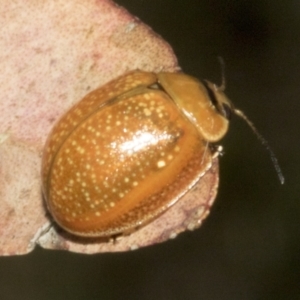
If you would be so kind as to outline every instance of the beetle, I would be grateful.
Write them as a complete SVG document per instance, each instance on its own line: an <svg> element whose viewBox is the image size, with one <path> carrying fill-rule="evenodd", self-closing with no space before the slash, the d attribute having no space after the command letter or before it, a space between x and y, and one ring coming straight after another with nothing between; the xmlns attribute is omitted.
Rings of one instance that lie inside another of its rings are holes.
<svg viewBox="0 0 300 300"><path fill-rule="evenodd" d="M214 152L209 145L220 140L227 133L231 111L243 117L243 113L235 109L224 93L225 84L219 87L207 80L201 81L183 73L155 73L136 70L119 77L91 92L61 117L52 130L47 140L42 159L42 183L44 196L49 210L57 223L67 231L78 236L93 237L110 237L129 233L147 224L165 212L193 187L211 166Z"/></svg>

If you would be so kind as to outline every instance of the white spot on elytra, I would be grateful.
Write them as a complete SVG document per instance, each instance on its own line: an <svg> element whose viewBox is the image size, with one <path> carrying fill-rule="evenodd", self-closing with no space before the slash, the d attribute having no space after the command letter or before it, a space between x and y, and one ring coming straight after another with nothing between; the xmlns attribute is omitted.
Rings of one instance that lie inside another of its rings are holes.
<svg viewBox="0 0 300 300"><path fill-rule="evenodd" d="M166 162L163 160L159 160L157 163L157 167L160 168L162 168L166 166Z"/></svg>
<svg viewBox="0 0 300 300"><path fill-rule="evenodd" d="M146 116L150 116L151 115L151 111L149 109L145 108L144 111L144 115Z"/></svg>

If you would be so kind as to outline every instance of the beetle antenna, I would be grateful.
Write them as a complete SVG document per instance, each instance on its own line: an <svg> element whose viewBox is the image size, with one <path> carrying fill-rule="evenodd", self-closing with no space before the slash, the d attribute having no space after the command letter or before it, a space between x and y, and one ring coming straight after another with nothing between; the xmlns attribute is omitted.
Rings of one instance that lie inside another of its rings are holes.
<svg viewBox="0 0 300 300"><path fill-rule="evenodd" d="M252 122L243 112L239 110L234 108L233 110L235 114L243 119L244 119L249 126L257 137L269 153L272 161L281 184L284 184L285 179L284 177L281 169L276 156L275 155L268 142L258 131Z"/></svg>
<svg viewBox="0 0 300 300"><path fill-rule="evenodd" d="M218 88L218 91L224 92L226 87L225 69L225 64L224 59L220 56L218 56L219 64L220 62L221 72L221 84Z"/></svg>

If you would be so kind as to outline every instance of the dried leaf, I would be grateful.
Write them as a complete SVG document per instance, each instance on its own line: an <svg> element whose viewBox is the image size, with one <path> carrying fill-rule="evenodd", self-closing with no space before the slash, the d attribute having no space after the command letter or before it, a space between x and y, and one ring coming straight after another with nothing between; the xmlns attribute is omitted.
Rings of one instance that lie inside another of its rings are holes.
<svg viewBox="0 0 300 300"><path fill-rule="evenodd" d="M216 194L218 179L217 161L192 192L156 221L130 235L112 243L75 238L61 231L57 232L55 226L45 234L44 230L51 221L41 195L40 162L42 149L49 131L59 116L91 90L132 69L141 69L147 71L175 71L179 69L176 58L169 45L165 42L148 27L109 0L46 0L42 1L26 0L9 1L3 0L0 6L0 58L1 69L0 82L0 108L2 115L0 122L0 229L1 234L0 247L0 255L24 254L31 251L38 243L46 248L57 249L66 249L77 252L92 253L110 251L123 251L163 241L190 227L198 226L207 214Z"/></svg>

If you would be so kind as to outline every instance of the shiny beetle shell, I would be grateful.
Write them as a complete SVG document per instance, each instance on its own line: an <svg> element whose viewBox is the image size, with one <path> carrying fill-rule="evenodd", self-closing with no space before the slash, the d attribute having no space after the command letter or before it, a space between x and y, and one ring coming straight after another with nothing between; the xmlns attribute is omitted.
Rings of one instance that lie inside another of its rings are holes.
<svg viewBox="0 0 300 300"><path fill-rule="evenodd" d="M47 141L43 155L42 164L43 192L48 207L56 222L67 231L79 236L100 237L129 233L155 219L175 203L194 186L211 166L213 156L208 143L219 141L223 137L228 128L227 114L231 104L222 91L208 81L201 82L194 78L182 73L156 73L133 71L122 76L91 92L65 114L54 127Z"/></svg>

